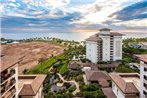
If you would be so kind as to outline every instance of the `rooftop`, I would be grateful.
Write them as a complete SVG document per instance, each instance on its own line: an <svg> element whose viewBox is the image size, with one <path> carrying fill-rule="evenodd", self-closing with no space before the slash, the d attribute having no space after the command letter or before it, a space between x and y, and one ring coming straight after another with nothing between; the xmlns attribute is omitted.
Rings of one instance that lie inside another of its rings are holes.
<svg viewBox="0 0 147 98"><path fill-rule="evenodd" d="M117 98L113 92L111 88L102 88L102 90L105 96L107 96L107 98Z"/></svg>
<svg viewBox="0 0 147 98"><path fill-rule="evenodd" d="M110 73L109 75L114 83L121 89L119 90L123 90L121 91L126 94L133 93L139 93L139 89L138 89L140 85L140 78L139 80L140 76L139 77L138 73Z"/></svg>
<svg viewBox="0 0 147 98"><path fill-rule="evenodd" d="M0 68L1 69L0 72L1 72L13 66L21 61L23 60L21 59L25 56L16 56L18 55L14 56L6 55L3 54L0 58L1 59Z"/></svg>
<svg viewBox="0 0 147 98"><path fill-rule="evenodd" d="M112 79L108 76L107 72L103 71L86 71L85 73L87 80L92 81L101 81L106 80L110 80Z"/></svg>
<svg viewBox="0 0 147 98"><path fill-rule="evenodd" d="M110 31L112 29L106 28L101 28L103 29L99 29L99 31Z"/></svg>
<svg viewBox="0 0 147 98"><path fill-rule="evenodd" d="M93 35L86 39L86 41L94 41L92 42L102 41L102 39L98 36L101 35L109 35L107 34L102 34L98 33L94 35ZM116 32L110 32L110 36L122 36L123 34Z"/></svg>
<svg viewBox="0 0 147 98"><path fill-rule="evenodd" d="M69 66L70 69L76 69L74 70L80 69L80 64L78 62L74 61L70 63Z"/></svg>
<svg viewBox="0 0 147 98"><path fill-rule="evenodd" d="M147 54L143 54L139 55L135 55L138 59L146 63L147 63Z"/></svg>
<svg viewBox="0 0 147 98"><path fill-rule="evenodd" d="M86 39L86 41L91 41L95 42L103 40L95 34L96 35L93 35Z"/></svg>
<svg viewBox="0 0 147 98"><path fill-rule="evenodd" d="M147 42L140 42L140 44L147 45Z"/></svg>
<svg viewBox="0 0 147 98"><path fill-rule="evenodd" d="M20 91L19 94L21 96L31 96L29 95L34 96L35 96L39 89L43 83L46 77L46 75L42 75L44 74L40 75L19 75L18 78L18 86Z"/></svg>

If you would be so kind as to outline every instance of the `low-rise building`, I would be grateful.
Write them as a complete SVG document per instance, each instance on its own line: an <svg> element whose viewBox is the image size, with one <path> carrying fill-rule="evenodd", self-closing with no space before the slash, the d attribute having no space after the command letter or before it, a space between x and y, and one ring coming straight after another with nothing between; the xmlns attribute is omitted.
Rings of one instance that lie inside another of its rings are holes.
<svg viewBox="0 0 147 98"><path fill-rule="evenodd" d="M129 63L130 68L135 69L141 70L140 69L140 64L138 63Z"/></svg>
<svg viewBox="0 0 147 98"><path fill-rule="evenodd" d="M19 98L44 98L43 91L42 93L43 89L43 83L46 77L46 75L19 75L18 80L19 93L18 97L19 95Z"/></svg>
<svg viewBox="0 0 147 98"><path fill-rule="evenodd" d="M140 44L142 49L147 49L147 42L141 42L138 44Z"/></svg>
<svg viewBox="0 0 147 98"><path fill-rule="evenodd" d="M87 71L85 72L86 84L93 83L97 83L101 85L103 87L109 87L109 82L111 79L107 73L108 72L102 71Z"/></svg>
<svg viewBox="0 0 147 98"><path fill-rule="evenodd" d="M74 61L70 62L70 64L68 66L68 68L72 71L77 71L81 69L81 67L79 63L75 61Z"/></svg>
<svg viewBox="0 0 147 98"><path fill-rule="evenodd" d="M117 97L118 98L140 98L140 91L139 93L140 89L140 78L139 74L135 73L110 73L109 76L111 77L112 81L112 89L114 93Z"/></svg>

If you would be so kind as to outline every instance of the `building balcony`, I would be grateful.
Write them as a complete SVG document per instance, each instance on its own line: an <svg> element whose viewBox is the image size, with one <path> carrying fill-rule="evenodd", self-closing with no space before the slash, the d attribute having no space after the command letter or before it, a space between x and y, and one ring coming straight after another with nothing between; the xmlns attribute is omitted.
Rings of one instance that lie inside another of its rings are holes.
<svg viewBox="0 0 147 98"><path fill-rule="evenodd" d="M14 87L9 91L7 96L9 96L6 98L11 98L15 95L16 91L15 87Z"/></svg>
<svg viewBox="0 0 147 98"><path fill-rule="evenodd" d="M144 82L144 87L147 92L147 84L145 83Z"/></svg>
<svg viewBox="0 0 147 98"><path fill-rule="evenodd" d="M1 95L3 95L5 91L5 88L1 88Z"/></svg>
<svg viewBox="0 0 147 98"><path fill-rule="evenodd" d="M147 76L145 75L144 74L144 78L147 82Z"/></svg>
<svg viewBox="0 0 147 98"><path fill-rule="evenodd" d="M10 89L14 86L16 82L15 78L12 78L12 79L5 83L1 86L1 95L5 95L8 90L9 92L9 88ZM7 98L7 97L6 96L6 98Z"/></svg>
<svg viewBox="0 0 147 98"><path fill-rule="evenodd" d="M1 73L1 84L7 80L16 73L15 69L10 69L10 72L8 72L8 70Z"/></svg>

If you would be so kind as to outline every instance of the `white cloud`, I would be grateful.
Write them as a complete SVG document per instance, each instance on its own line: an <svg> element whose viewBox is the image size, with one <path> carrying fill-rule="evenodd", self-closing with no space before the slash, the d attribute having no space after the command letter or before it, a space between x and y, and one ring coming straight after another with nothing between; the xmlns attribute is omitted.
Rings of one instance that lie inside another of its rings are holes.
<svg viewBox="0 0 147 98"><path fill-rule="evenodd" d="M4 5L0 5L0 12L3 12L4 8Z"/></svg>
<svg viewBox="0 0 147 98"><path fill-rule="evenodd" d="M112 19L112 17L108 17L112 14L120 10L126 6L126 5L123 4L129 1L130 2L132 3L129 3L129 4L137 2L138 1L133 2L132 0L97 0L92 4L91 4L75 7L77 8L70 8L74 11L77 11L81 13L82 15L83 16L79 19L72 22L72 23L83 24L87 23L90 24L103 24L103 22L105 22L109 20L111 20L109 21L113 20L114 16Z"/></svg>
<svg viewBox="0 0 147 98"><path fill-rule="evenodd" d="M147 25L147 21L146 23L147 19L147 18L145 19L139 20L135 19L137 20L124 21L122 21L114 23L112 24L119 26L123 26L124 25L125 26L136 27L134 26L139 27L146 27Z"/></svg>
<svg viewBox="0 0 147 98"><path fill-rule="evenodd" d="M52 6L54 8L58 8L66 5L69 4L69 0L45 0L47 5Z"/></svg>

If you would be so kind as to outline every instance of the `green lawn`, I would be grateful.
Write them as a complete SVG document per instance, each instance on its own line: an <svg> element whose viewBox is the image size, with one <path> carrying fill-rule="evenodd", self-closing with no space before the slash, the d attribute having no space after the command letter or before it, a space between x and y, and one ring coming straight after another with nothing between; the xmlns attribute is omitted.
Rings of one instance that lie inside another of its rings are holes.
<svg viewBox="0 0 147 98"><path fill-rule="evenodd" d="M117 72L120 73L118 72L123 73L133 73L138 72L134 70L125 65L121 65L123 66L118 66L115 70L115 72Z"/></svg>
<svg viewBox="0 0 147 98"><path fill-rule="evenodd" d="M49 71L48 71L50 67L54 65L58 60L63 58L64 56L64 54L60 54L60 55L50 58L42 63L38 64L35 68L32 69L27 72L29 74L49 74Z"/></svg>
<svg viewBox="0 0 147 98"><path fill-rule="evenodd" d="M133 38L134 39L131 38L123 40L123 51L127 53L134 54L147 54L147 50L138 48L134 48L129 46L128 43L133 43L138 44L140 42L147 42L147 38L141 38L137 39Z"/></svg>
<svg viewBox="0 0 147 98"><path fill-rule="evenodd" d="M67 72L68 70L68 61L64 61L66 62L62 65L61 66L60 70L58 71L62 74L63 74Z"/></svg>

